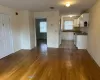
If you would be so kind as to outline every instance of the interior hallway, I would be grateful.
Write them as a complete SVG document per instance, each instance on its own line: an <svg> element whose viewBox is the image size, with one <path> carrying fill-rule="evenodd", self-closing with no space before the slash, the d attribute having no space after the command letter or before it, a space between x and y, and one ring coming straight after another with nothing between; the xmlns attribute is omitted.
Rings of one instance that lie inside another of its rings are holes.
<svg viewBox="0 0 100 80"><path fill-rule="evenodd" d="M65 48L53 49L55 48L47 48L45 44L41 45L41 47L40 48L36 48L32 50L22 50L14 54L12 54L0 60L0 80L100 80L100 69L91 57L86 50L76 50L74 46L67 43L68 45L72 47L70 50ZM61 45L64 46L64 45L65 44Z"/></svg>

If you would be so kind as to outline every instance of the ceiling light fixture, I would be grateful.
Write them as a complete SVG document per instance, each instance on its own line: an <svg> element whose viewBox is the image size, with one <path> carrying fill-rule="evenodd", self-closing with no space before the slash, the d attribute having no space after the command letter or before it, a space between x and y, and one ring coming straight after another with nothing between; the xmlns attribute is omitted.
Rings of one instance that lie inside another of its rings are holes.
<svg viewBox="0 0 100 80"><path fill-rule="evenodd" d="M70 3L66 3L66 7L70 7Z"/></svg>
<svg viewBox="0 0 100 80"><path fill-rule="evenodd" d="M70 16L70 18L74 16L70 15L69 18Z"/></svg>

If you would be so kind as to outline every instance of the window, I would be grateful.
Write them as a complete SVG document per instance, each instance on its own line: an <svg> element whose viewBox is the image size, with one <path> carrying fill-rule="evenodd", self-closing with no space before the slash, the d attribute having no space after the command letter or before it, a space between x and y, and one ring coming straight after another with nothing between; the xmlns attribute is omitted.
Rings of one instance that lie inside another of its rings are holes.
<svg viewBox="0 0 100 80"><path fill-rule="evenodd" d="M73 28L73 21L65 21L64 24L64 30L72 30Z"/></svg>
<svg viewBox="0 0 100 80"><path fill-rule="evenodd" d="M40 22L40 33L46 33L47 31L47 22Z"/></svg>

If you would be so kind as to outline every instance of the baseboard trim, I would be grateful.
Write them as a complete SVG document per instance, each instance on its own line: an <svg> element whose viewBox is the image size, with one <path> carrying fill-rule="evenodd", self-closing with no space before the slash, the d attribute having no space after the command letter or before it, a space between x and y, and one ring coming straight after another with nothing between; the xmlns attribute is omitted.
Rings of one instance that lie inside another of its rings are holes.
<svg viewBox="0 0 100 80"><path fill-rule="evenodd" d="M99 65L98 66L100 70L100 65L98 64L94 58L89 52L90 51L86 50L87 52L95 63L95 64Z"/></svg>
<svg viewBox="0 0 100 80"><path fill-rule="evenodd" d="M5 57L1 57L0 60L6 57L16 53L22 50L17 50L19 51L14 51L14 52L4 56Z"/></svg>

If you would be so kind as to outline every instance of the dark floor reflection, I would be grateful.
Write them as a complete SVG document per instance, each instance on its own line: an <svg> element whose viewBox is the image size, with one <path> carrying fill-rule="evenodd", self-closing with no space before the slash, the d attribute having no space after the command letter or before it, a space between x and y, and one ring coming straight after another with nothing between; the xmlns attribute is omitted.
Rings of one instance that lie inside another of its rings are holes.
<svg viewBox="0 0 100 80"><path fill-rule="evenodd" d="M37 40L37 47L40 49L41 53L41 54L46 55L47 55L47 40L45 39L40 39L42 40Z"/></svg>
<svg viewBox="0 0 100 80"><path fill-rule="evenodd" d="M45 39L37 39L37 47L40 47L42 43L43 44L47 44L47 40Z"/></svg>
<svg viewBox="0 0 100 80"><path fill-rule="evenodd" d="M41 52L46 53L47 51L47 44L43 44L43 42L40 46L40 48Z"/></svg>

